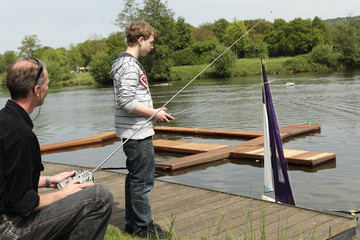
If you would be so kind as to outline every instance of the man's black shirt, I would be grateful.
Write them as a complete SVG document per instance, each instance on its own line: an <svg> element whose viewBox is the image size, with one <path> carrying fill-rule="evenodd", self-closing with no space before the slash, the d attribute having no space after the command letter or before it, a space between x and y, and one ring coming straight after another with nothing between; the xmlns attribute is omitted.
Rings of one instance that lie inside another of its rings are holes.
<svg viewBox="0 0 360 240"><path fill-rule="evenodd" d="M38 186L40 172L44 170L41 161L41 156L39 142L32 130L33 124L29 116L25 110L15 102L9 100L0 112L0 213L14 214L21 216L27 216L39 205Z"/></svg>

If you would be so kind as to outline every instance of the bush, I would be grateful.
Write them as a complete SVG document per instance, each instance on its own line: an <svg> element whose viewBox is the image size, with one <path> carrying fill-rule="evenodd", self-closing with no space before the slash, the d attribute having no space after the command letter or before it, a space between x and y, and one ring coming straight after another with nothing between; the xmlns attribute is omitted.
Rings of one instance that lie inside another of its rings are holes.
<svg viewBox="0 0 360 240"><path fill-rule="evenodd" d="M244 46L244 50L245 54L244 53L244 58L268 58L269 54L268 46L267 43L263 42L259 42L259 43L252 44L248 44Z"/></svg>
<svg viewBox="0 0 360 240"><path fill-rule="evenodd" d="M192 50L195 55L194 59L194 64L198 65L200 64L204 64L208 63L211 59L212 57L212 53L216 48L218 44L218 42L214 41L209 41L205 42L197 42L192 45Z"/></svg>
<svg viewBox="0 0 360 240"><path fill-rule="evenodd" d="M309 72L313 71L312 65L311 65L310 61L310 57L307 53L306 55L300 55L285 61L284 64L285 67L289 70L295 72Z"/></svg>
<svg viewBox="0 0 360 240"><path fill-rule="evenodd" d="M329 45L319 45L315 47L314 47L311 53L311 59L313 62L322 64L332 68L337 66L338 62L338 56L337 54L333 52L332 47Z"/></svg>
<svg viewBox="0 0 360 240"><path fill-rule="evenodd" d="M174 65L177 66L194 65L195 63L196 56L190 47L183 49L175 52L174 57Z"/></svg>
<svg viewBox="0 0 360 240"><path fill-rule="evenodd" d="M6 86L6 77L7 73L5 72L4 72L0 74L0 86Z"/></svg>
<svg viewBox="0 0 360 240"><path fill-rule="evenodd" d="M214 64L215 72L216 75L220 77L226 77L230 76L233 65L234 66L236 58L234 53L230 50L228 50L225 54L220 57ZM226 46L218 45L212 53L214 59L218 57L221 54L228 48L224 47Z"/></svg>
<svg viewBox="0 0 360 240"><path fill-rule="evenodd" d="M312 53L308 53L310 54L299 55L284 62L284 66L286 67L287 71L298 72L304 72L323 71L328 71L332 69L332 68L323 63L315 62L312 57Z"/></svg>
<svg viewBox="0 0 360 240"><path fill-rule="evenodd" d="M91 77L92 76L93 77L95 81L101 84L111 84L112 80L110 76L110 72L112 67L112 64L114 59L105 52L100 52L93 56L89 64Z"/></svg>
<svg viewBox="0 0 360 240"><path fill-rule="evenodd" d="M69 80L71 77L70 67L68 66L61 66L59 62L52 60L45 59L44 61L46 64L46 68L48 71L48 73L50 81L56 82Z"/></svg>

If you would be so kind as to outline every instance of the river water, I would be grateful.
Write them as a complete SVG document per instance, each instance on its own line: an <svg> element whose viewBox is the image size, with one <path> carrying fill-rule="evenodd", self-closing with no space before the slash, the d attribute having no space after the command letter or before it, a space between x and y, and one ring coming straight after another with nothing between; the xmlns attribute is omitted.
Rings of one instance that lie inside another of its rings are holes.
<svg viewBox="0 0 360 240"><path fill-rule="evenodd" d="M280 127L293 124L306 123L310 120L321 125L322 132L285 141L283 148L336 153L337 160L314 168L305 168L289 165L289 176L295 200L298 206L313 208L350 210L360 208L360 150L359 146L360 124L360 70L351 72L338 72L322 74L316 73L285 75L268 75L278 121ZM261 77L255 77L220 79L197 79L171 102L167 107L171 113L176 114L176 120L170 123L169 126L262 131ZM39 138L40 144L46 144L90 136L101 133L114 131L114 115L113 88L111 86L102 88L88 87L76 87L56 89L50 89L44 105L42 105L39 118L35 120L34 130ZM157 174L158 179L259 198L262 190L263 170L261 162L232 159L227 159L218 162L167 175ZM43 161L62 163L95 168L111 153L119 146L120 142L115 142L104 146L74 151L43 155ZM160 107L190 81L174 81L172 86L157 83L150 86L155 107ZM171 135L156 135L155 138L230 145L235 145L247 140ZM125 157L121 148L104 166L111 167L125 167ZM176 154L158 153L155 161L162 161L182 156ZM0 89L0 106L4 105L9 96L6 89ZM39 109L37 108L31 116L35 117ZM287 86L286 82L293 82L294 86ZM77 171L80 167L74 167Z"/></svg>

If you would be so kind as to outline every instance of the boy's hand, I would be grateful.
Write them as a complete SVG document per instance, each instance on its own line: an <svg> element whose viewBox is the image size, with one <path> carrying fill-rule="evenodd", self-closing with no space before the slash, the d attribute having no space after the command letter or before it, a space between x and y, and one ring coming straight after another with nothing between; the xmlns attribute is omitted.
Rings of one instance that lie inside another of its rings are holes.
<svg viewBox="0 0 360 240"><path fill-rule="evenodd" d="M167 113L166 112L167 109L165 108L163 108L162 111L158 112L154 117L154 120L159 123L168 123L173 120L175 120L175 118L169 114ZM158 110L159 109L155 110L158 111Z"/></svg>

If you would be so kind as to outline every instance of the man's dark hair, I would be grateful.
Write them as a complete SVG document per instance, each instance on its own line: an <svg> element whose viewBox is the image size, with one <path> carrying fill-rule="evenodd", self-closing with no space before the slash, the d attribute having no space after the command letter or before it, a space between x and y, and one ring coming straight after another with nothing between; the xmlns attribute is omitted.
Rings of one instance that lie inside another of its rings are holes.
<svg viewBox="0 0 360 240"><path fill-rule="evenodd" d="M37 61L33 59L29 58L24 58L10 65L6 69L7 73L6 82L12 99L19 99L26 98L31 90L35 87L35 84L41 86L44 82L43 71L40 75L39 79L36 80L39 68ZM16 64L23 61L31 63L31 64L22 65ZM45 65L42 62L40 63Z"/></svg>

